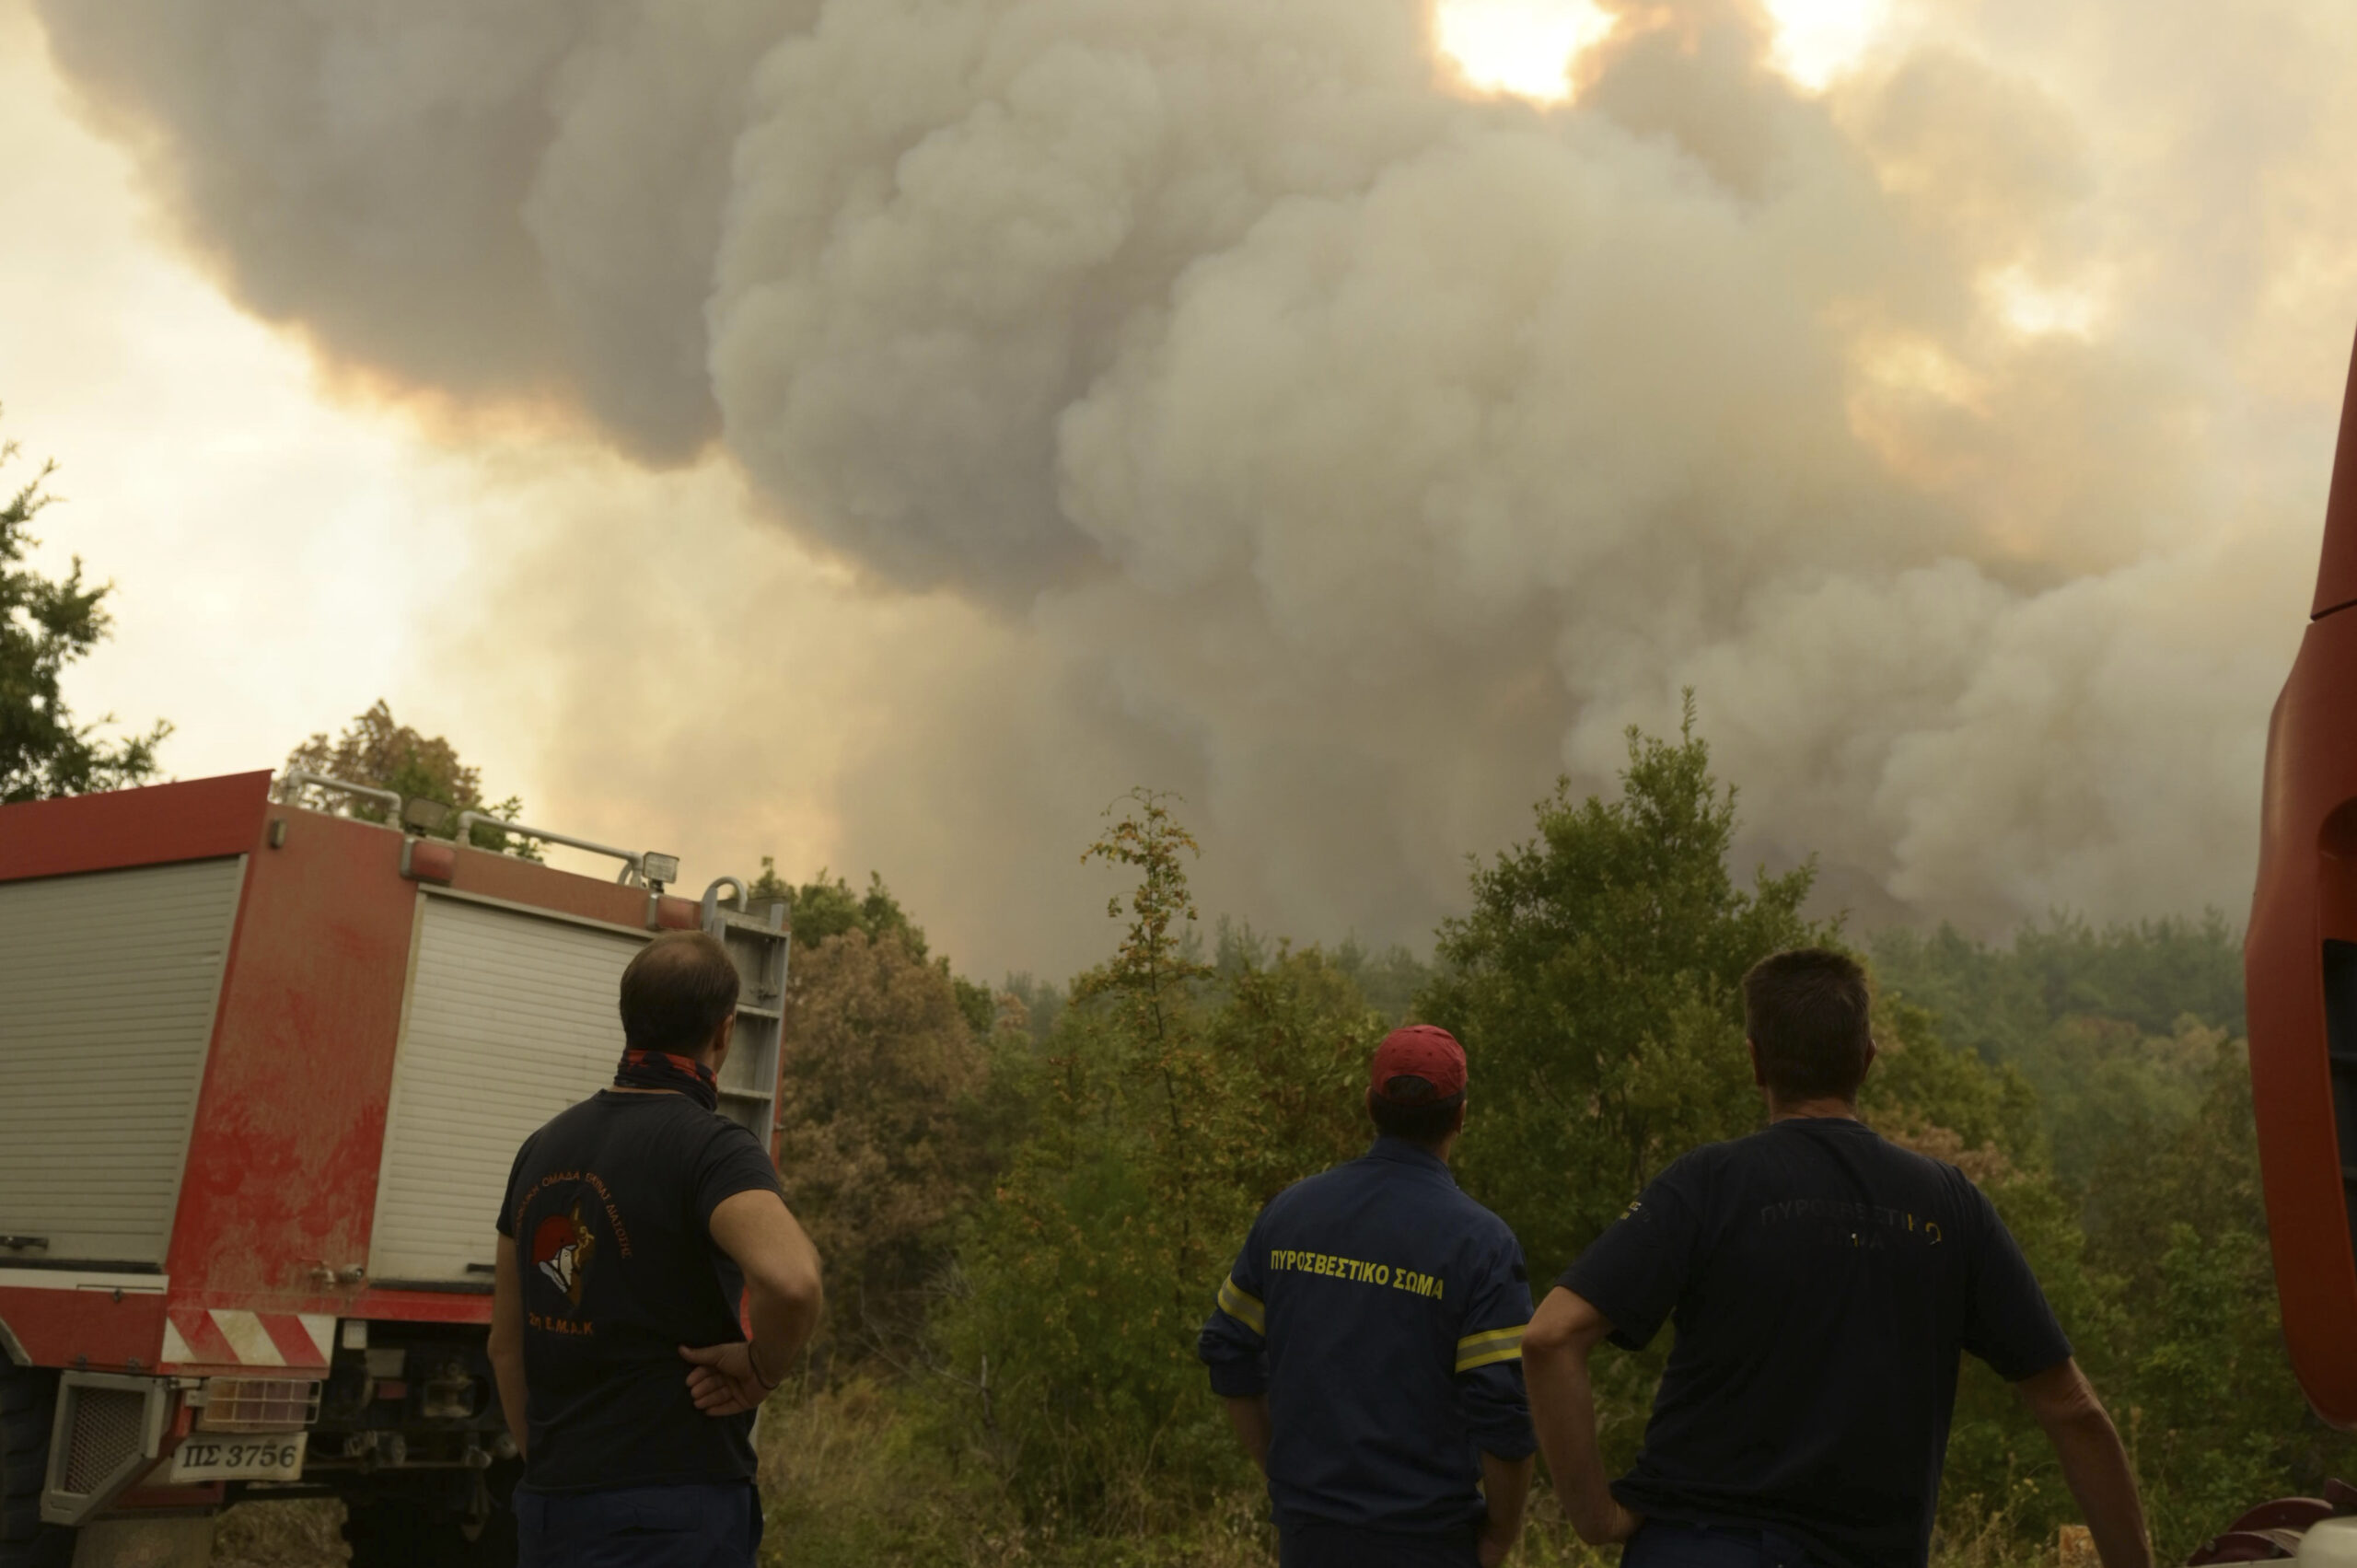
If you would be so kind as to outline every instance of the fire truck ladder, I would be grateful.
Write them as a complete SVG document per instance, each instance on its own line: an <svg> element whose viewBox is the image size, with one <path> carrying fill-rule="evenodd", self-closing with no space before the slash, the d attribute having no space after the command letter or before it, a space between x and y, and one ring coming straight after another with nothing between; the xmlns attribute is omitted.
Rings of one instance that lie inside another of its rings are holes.
<svg viewBox="0 0 2357 1568"><path fill-rule="evenodd" d="M774 901L759 910L749 908L748 888L739 878L725 876L714 880L702 897L702 929L724 944L741 978L733 1042L719 1082L720 1110L750 1129L766 1149L774 1132L774 1096L778 1078L791 931L785 924L786 905ZM721 901L724 888L734 895L730 903Z"/></svg>

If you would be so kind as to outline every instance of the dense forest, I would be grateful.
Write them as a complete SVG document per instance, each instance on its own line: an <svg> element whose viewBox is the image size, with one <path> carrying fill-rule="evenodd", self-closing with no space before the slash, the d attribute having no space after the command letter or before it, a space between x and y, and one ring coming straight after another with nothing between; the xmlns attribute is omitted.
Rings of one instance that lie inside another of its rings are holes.
<svg viewBox="0 0 2357 1568"><path fill-rule="evenodd" d="M1476 864L1468 912L1439 929L1431 955L1295 943L1223 922L1207 930L1190 899L1183 803L1143 792L1115 804L1090 854L1123 875L1102 962L1061 986L1019 976L991 989L958 976L881 882L764 880L759 894L792 901L797 935L782 1162L792 1200L829 1260L830 1315L799 1376L766 1411L763 1447L774 1551L797 1564L1271 1562L1262 1496L1192 1358L1193 1337L1253 1212L1283 1185L1362 1150L1361 1072L1375 1040L1403 1018L1439 1022L1465 1040L1474 1073L1459 1180L1515 1226L1540 1289L1657 1169L1691 1144L1752 1131L1764 1116L1743 1058L1737 978L1759 955L1804 940L1847 944L1872 963L1883 1051L1862 1109L1887 1136L1959 1165L1988 1191L2021 1240L2136 1458L2162 1562L2181 1557L2249 1503L2357 1471L2348 1443L2308 1415L2281 1351L2249 1112L2236 935L2220 916L2101 928L2059 914L1994 946L1946 929L1861 935L1808 916L1811 868L1740 879L1730 863L1736 804L1690 722L1674 740L1635 735L1617 796L1540 800L1530 838ZM1944 1490L1939 1555L1949 1563L2047 1560L2072 1506L2045 1444L1993 1376L1967 1365ZM1664 1350L1599 1357L1608 1446L1632 1454ZM1584 1559L1542 1495L1519 1562Z"/></svg>
<svg viewBox="0 0 2357 1568"><path fill-rule="evenodd" d="M790 1198L827 1260L830 1313L803 1364L762 1415L769 1562L810 1563L1268 1565L1274 1558L1264 1498L1192 1356L1195 1334L1257 1206L1291 1181L1360 1153L1371 1136L1358 1101L1367 1053L1399 1021L1436 1021L1466 1041L1473 1073L1458 1179L1516 1228L1539 1291L1666 1161L1699 1142L1745 1134L1764 1120L1743 1051L1737 979L1759 955L1803 941L1849 946L1875 972L1879 1054L1861 1110L1887 1137L1956 1164L1987 1190L2023 1245L2124 1435L2142 1478L2160 1562L2177 1561L2251 1503L2357 1474L2357 1446L2310 1416L2283 1359L2256 1166L2236 933L2219 913L2100 928L2060 913L1992 945L1951 929L1858 933L1810 915L1813 868L1737 877L1736 791L1717 777L1690 715L1675 739L1631 734L1628 764L1611 799L1558 789L1537 805L1530 838L1474 863L1466 913L1440 926L1429 953L1297 943L1197 913L1187 880L1197 852L1177 799L1141 791L1113 804L1086 855L1117 880L1103 961L1062 984L1017 974L993 987L957 972L881 878L786 880L767 862L751 897L789 904L795 933L780 1158ZM2073 1507L2044 1440L1985 1367L1966 1363L1946 1470L1934 1559L1945 1568L2049 1563ZM289 761L452 803L481 801L481 779L443 742L398 724L382 703ZM216 1562L283 1565L332 1560L332 1520L277 1516L286 1504L234 1510ZM1643 1355L1600 1352L1596 1376L1607 1449L1633 1456L1668 1336ZM1562 1524L1542 1485L1518 1562L1599 1562Z"/></svg>

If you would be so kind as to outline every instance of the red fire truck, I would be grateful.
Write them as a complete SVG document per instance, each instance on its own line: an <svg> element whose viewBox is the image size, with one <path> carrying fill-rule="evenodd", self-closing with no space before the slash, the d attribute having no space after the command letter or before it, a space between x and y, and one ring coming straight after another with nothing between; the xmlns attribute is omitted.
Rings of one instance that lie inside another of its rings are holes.
<svg viewBox="0 0 2357 1568"><path fill-rule="evenodd" d="M2295 1371L2317 1412L2338 1426L2357 1428L2357 1249L2352 1249L2351 1191L2357 1186L2357 364L2353 368L2328 505L2325 549L2309 628L2271 722L2258 885L2246 951L2255 1098L2285 1331Z"/></svg>
<svg viewBox="0 0 2357 1568"><path fill-rule="evenodd" d="M254 772L0 809L0 1568L103 1559L107 1537L204 1516L242 1496L340 1495L357 1565L514 1561L502 1479L515 1468L485 1353L496 1210L516 1147L540 1121L609 1081L622 1049L615 1001L620 970L655 933L702 927L726 942L744 978L736 1043L721 1086L722 1107L772 1144L788 937L782 904L749 911L743 883L722 877L699 900L667 894L677 863L528 829L528 833L621 859L615 882L469 845L480 822L461 817L456 842L425 836L441 807L330 780L297 781L359 801L357 817L273 800L271 774Z"/></svg>
<svg viewBox="0 0 2357 1568"><path fill-rule="evenodd" d="M2253 1093L2270 1232L2287 1350L2300 1385L2320 1418L2343 1431L2357 1430L2357 358L2353 360L2328 506L2321 563L2308 629L2270 723L2257 889L2245 950ZM2282 1499L2247 1514L2195 1556L2195 1562L2255 1561L2297 1555L2303 1562L2357 1564L2357 1491L2336 1484L2328 1499Z"/></svg>

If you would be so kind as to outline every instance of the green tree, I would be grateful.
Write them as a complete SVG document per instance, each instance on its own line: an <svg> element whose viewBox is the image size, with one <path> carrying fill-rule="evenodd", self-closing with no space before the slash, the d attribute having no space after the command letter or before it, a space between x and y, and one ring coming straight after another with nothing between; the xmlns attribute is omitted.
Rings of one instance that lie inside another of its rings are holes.
<svg viewBox="0 0 2357 1568"><path fill-rule="evenodd" d="M1199 941L1185 873L1195 848L1164 796L1120 801L1088 857L1129 873L1119 951L1068 989L1012 982L996 1033L956 1050L940 964L879 878L767 888L795 901L809 987L796 1005L807 1040L809 1204L837 1234L838 1281L919 1280L932 1311L914 1379L878 1385L872 1364L801 1411L789 1551L815 1561L1261 1562L1259 1481L1237 1458L1190 1352L1196 1330L1252 1213L1283 1186L1363 1148L1362 1073L1421 968L1411 955L1302 947L1234 923ZM2258 1177L2229 932L2216 920L2098 928L2051 919L1992 946L1947 931L1875 943L1876 1063L1860 1114L1891 1141L1955 1164L1991 1195L2128 1438L2166 1561L2254 1502L2351 1473L2357 1447L2308 1415L2282 1356ZM1472 912L1449 924L1414 1010L1460 1031L1474 1059L1474 1109L1459 1173L1521 1230L1541 1283L1661 1165L1695 1143L1748 1132L1761 1117L1741 1042L1738 976L1765 951L1837 935L1801 914L1808 870L1739 886L1727 868L1735 797L1714 779L1689 715L1674 741L1635 736L1618 798L1541 801L1536 837L1476 869ZM2002 1563L2043 1559L2073 1508L2048 1443L2002 1381L1966 1357L1943 1484L1935 1561ZM1646 1354L1602 1356L1596 1370L1607 1454L1632 1457L1668 1337ZM1524 1552L1535 1563L1594 1562L1544 1519ZM966 1138L978 1047L983 1059L981 1153Z"/></svg>
<svg viewBox="0 0 2357 1568"><path fill-rule="evenodd" d="M385 822L391 814L378 802L287 777L299 772L393 792L405 800L428 799L449 808L454 816L431 830L435 837L455 838L457 812L480 811L510 822L521 816L522 801L514 795L496 804L486 802L479 769L464 763L447 738L427 736L396 720L381 698L332 738L317 732L290 753L273 789L279 799L317 810L338 812L366 821ZM511 834L478 822L470 830L469 842L476 847L505 853L510 849ZM515 836L515 851L528 858L540 858L528 839Z"/></svg>
<svg viewBox="0 0 2357 1568"><path fill-rule="evenodd" d="M1352 936L1332 950L1329 960L1351 979L1388 1026L1405 1022L1412 1014L1418 996L1431 984L1434 972L1431 964L1399 943L1378 951L1365 947Z"/></svg>
<svg viewBox="0 0 2357 1568"><path fill-rule="evenodd" d="M1280 942L1272 952L1227 976L1219 1005L1206 1020L1205 1036L1226 1098L1250 1108L1249 1119L1229 1121L1237 1133L1221 1153L1225 1179L1238 1189L1245 1212L1254 1212L1293 1181L1361 1155L1374 1135L1363 1104L1368 1061L1395 1016L1368 997L1359 978L1362 958L1348 946L1330 953L1318 946L1300 950ZM1221 1240L1213 1262L1224 1265L1243 1238L1240 1231Z"/></svg>
<svg viewBox="0 0 2357 1568"><path fill-rule="evenodd" d="M1537 806L1538 835L1473 871L1473 909L1440 928L1441 973L1419 1002L1420 1015L1459 1034L1473 1065L1469 1126L1459 1160L1466 1186L1514 1225L1538 1276L1567 1264L1667 1160L1698 1144L1750 1131L1761 1119L1742 1045L1739 977L1762 955L1831 935L1800 912L1815 875L1809 865L1739 889L1725 865L1736 821L1734 791L1713 779L1689 698L1676 743L1631 732L1620 797L1573 799L1567 780Z"/></svg>
<svg viewBox="0 0 2357 1568"><path fill-rule="evenodd" d="M77 724L60 692L64 669L91 652L110 633L111 618L104 606L113 585L86 583L78 554L63 578L47 578L24 563L38 540L29 531L31 521L55 499L43 488L55 465L46 464L0 505L0 804L121 788L150 782L157 772L157 749L171 730L162 721L146 733L110 742L99 738L98 730L114 722L110 714L90 725ZM0 467L17 457L17 444L0 441Z"/></svg>
<svg viewBox="0 0 2357 1568"><path fill-rule="evenodd" d="M877 873L872 872L865 893L854 892L843 878L822 868L814 880L795 886L779 875L773 856L761 856L760 874L748 892L751 902L784 901L798 942L810 947L848 931L860 931L874 940L895 935L920 960L929 956L923 928L916 926Z"/></svg>
<svg viewBox="0 0 2357 1568"><path fill-rule="evenodd" d="M1131 1105L1144 1110L1139 1124L1147 1186L1163 1214L1157 1228L1167 1233L1174 1305L1184 1312L1189 1283L1204 1274L1202 1236L1204 1202L1218 1167L1205 1157L1203 1114L1217 1099L1212 1062L1193 1026L1190 989L1213 971L1188 955L1184 929L1198 920L1182 859L1201 854L1195 840L1169 812L1167 794L1135 789L1106 812L1129 807L1081 858L1130 868L1137 877L1129 897L1130 920L1121 943L1109 962L1075 979L1071 1000L1081 1006L1101 1000L1110 1011L1111 1039L1124 1046L1114 1064ZM1108 918L1121 919L1122 900L1118 895L1108 901Z"/></svg>
<svg viewBox="0 0 2357 1568"><path fill-rule="evenodd" d="M2238 936L2214 911L2199 920L2165 919L2100 927L2065 914L2024 926L2008 945L1981 944L1945 925L1928 934L1894 928L1876 935L1873 946L1875 970L1883 985L1932 1014L1944 1039L2019 1069L2033 1086L2052 1142L2055 1170L2067 1188L2079 1191L2119 1142L2182 1124L2201 1102L2215 1041L2241 1032L2244 1005Z"/></svg>
<svg viewBox="0 0 2357 1568"><path fill-rule="evenodd" d="M2054 1179L2034 1092L2019 1071L1942 1040L1931 1014L1878 985L1874 1023L1878 1057L1860 1097L1860 1116L1893 1143L1956 1166L1987 1193L2024 1252L2067 1333L2082 1347L2107 1345L2116 1337L2119 1318L2112 1298L2088 1266L2076 1207ZM1967 1356L1961 1367L1940 1501L1940 1528L1949 1543L2049 1540L2055 1526L2075 1516L2046 1437L2024 1413L2012 1389L1980 1363Z"/></svg>
<svg viewBox="0 0 2357 1568"><path fill-rule="evenodd" d="M1945 1042L1933 1016L1877 984L1873 1022L1877 1056L1858 1098L1861 1117L1887 1137L1956 1165L1983 1186L2022 1170L2042 1170L2047 1163L2047 1147L2035 1093L2021 1073L2008 1064L1991 1064L1973 1051Z"/></svg>
<svg viewBox="0 0 2357 1568"><path fill-rule="evenodd" d="M1215 1490L1250 1485L1192 1353L1196 1334L1253 1213L1271 1192L1363 1145L1355 1082L1381 1021L1343 971L1320 954L1231 942L1225 975L1194 957L1188 933L1196 917L1184 867L1196 847L1164 796L1139 791L1109 809L1111 823L1085 856L1131 872L1132 889L1108 905L1124 933L1109 961L1078 977L1027 1085L1036 1121L961 1247L961 1289L941 1321L944 1358L957 1372L954 1428L969 1450L985 1458L1035 1522L1068 1521L1097 1534L1132 1534L1191 1516Z"/></svg>
<svg viewBox="0 0 2357 1568"><path fill-rule="evenodd" d="M842 877L821 868L815 879L795 886L778 873L773 856L761 856L761 872L748 892L751 904L783 900L787 906L795 944L807 947L855 929L877 941L894 936L920 961L930 958L924 930L913 923L877 873L871 870L867 889L855 893ZM954 973L946 956L931 959L950 982L959 1011L976 1038L988 1038L995 1030L1001 998L987 987Z"/></svg>
<svg viewBox="0 0 2357 1568"><path fill-rule="evenodd" d="M2154 1126L2115 1142L2087 1186L2089 1260L2114 1285L2121 1319L2103 1355L2103 1389L2132 1448L2163 1562L2177 1560L2249 1505L2282 1493L2316 1493L2328 1477L2357 1474L2357 1442L2323 1425L2306 1407L2284 1353L2257 1152L2247 1047L2240 1040L2215 1042L2195 1114L2172 1126Z"/></svg>
<svg viewBox="0 0 2357 1568"><path fill-rule="evenodd" d="M876 935L855 926L796 947L791 966L779 1109L780 1167L790 1202L826 1260L830 1300L825 1333L839 1365L872 1354L905 1364L922 1340L927 1293L948 1260L953 1224L983 1194L993 1169L985 1098L992 1068L988 1048L969 1028L946 968L927 962L897 928Z"/></svg>
<svg viewBox="0 0 2357 1568"><path fill-rule="evenodd" d="M1028 970L1008 972L1000 990L1000 1005L1036 1042L1043 1043L1051 1038L1057 1020L1068 1002L1062 987L1050 981L1043 981Z"/></svg>

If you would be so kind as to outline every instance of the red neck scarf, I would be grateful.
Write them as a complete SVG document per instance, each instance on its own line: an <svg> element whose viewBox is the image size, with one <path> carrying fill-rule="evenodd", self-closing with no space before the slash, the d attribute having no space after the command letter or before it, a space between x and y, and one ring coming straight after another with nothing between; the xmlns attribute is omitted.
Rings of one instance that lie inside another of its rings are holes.
<svg viewBox="0 0 2357 1568"><path fill-rule="evenodd" d="M692 1058L668 1052L631 1049L626 1051L614 1079L616 1086L672 1091L684 1094L710 1111L717 1109L717 1082L714 1069Z"/></svg>

